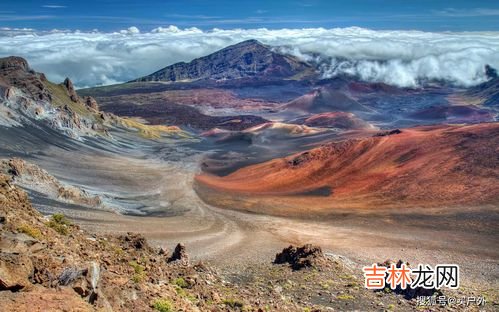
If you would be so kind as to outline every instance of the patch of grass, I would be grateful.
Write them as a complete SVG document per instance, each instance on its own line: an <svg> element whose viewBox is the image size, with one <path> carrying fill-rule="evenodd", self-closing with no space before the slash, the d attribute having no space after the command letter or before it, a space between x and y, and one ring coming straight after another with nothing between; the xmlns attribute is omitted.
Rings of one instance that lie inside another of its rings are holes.
<svg viewBox="0 0 499 312"><path fill-rule="evenodd" d="M173 305L170 300L169 300L165 298L154 300L153 307L156 311L163 312L173 312L174 310Z"/></svg>
<svg viewBox="0 0 499 312"><path fill-rule="evenodd" d="M342 295L338 295L336 298L340 300L352 300L355 298L351 295L345 294L340 294Z"/></svg>
<svg viewBox="0 0 499 312"><path fill-rule="evenodd" d="M63 84L56 84L48 81L44 81L44 86L51 92L52 96L52 104L57 107L63 107L66 105L72 110L82 116L88 116L92 114L86 107L85 105L79 102L77 103L72 101L69 96L66 89Z"/></svg>
<svg viewBox="0 0 499 312"><path fill-rule="evenodd" d="M179 277L174 280L173 279L173 284L174 284L181 288L188 288L189 285L188 284L185 280L184 278L180 277Z"/></svg>
<svg viewBox="0 0 499 312"><path fill-rule="evenodd" d="M18 232L26 234L36 239L41 239L43 236L40 230L39 229L27 224L21 224L17 229Z"/></svg>
<svg viewBox="0 0 499 312"><path fill-rule="evenodd" d="M120 246L114 245L111 247L113 251L116 255L116 256L120 257L124 255L125 252L124 251Z"/></svg>
<svg viewBox="0 0 499 312"><path fill-rule="evenodd" d="M72 223L61 213L57 213L52 215L50 219L46 224L49 227L53 229L60 234L65 235L69 234L69 227Z"/></svg>
<svg viewBox="0 0 499 312"><path fill-rule="evenodd" d="M136 120L129 118L120 118L121 124L128 128L132 128L137 130L139 135L140 136L147 139L156 139L160 138L162 134L176 134L180 136L184 136L186 134L179 128L175 126L155 125L147 125L140 122Z"/></svg>
<svg viewBox="0 0 499 312"><path fill-rule="evenodd" d="M191 302L195 304L197 302L197 298L193 295L187 292L185 289L178 286L175 286L175 289L177 293L180 297L185 298Z"/></svg>
<svg viewBox="0 0 499 312"><path fill-rule="evenodd" d="M226 298L228 299L224 299L223 302L225 305L233 309L241 309L244 307L244 303L236 299L230 298Z"/></svg>
<svg viewBox="0 0 499 312"><path fill-rule="evenodd" d="M134 261L130 261L129 264L134 270L134 273L132 277L132 281L136 283L138 283L142 281L146 276L145 272L145 268L141 265Z"/></svg>
<svg viewBox="0 0 499 312"><path fill-rule="evenodd" d="M396 307L395 306L394 304L390 304L387 306L387 310L392 310Z"/></svg>

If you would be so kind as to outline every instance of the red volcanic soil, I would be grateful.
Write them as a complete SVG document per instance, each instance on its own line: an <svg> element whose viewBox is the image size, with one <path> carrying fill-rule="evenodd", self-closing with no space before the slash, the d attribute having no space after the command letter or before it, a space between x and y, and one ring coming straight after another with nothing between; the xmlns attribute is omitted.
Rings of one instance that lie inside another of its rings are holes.
<svg viewBox="0 0 499 312"><path fill-rule="evenodd" d="M294 121L294 122L308 126L313 127L330 128L349 129L347 130L358 129L375 129L372 125L357 117L353 113L343 112L328 112L326 113L316 114L311 116L302 118Z"/></svg>
<svg viewBox="0 0 499 312"><path fill-rule="evenodd" d="M312 213L325 213L336 208L348 208L433 207L439 206L495 204L499 203L499 122L466 126L428 126L381 133L372 137L329 143L309 151L243 168L225 177L219 177L203 174L196 176L200 196L212 204L238 209L279 214Z"/></svg>

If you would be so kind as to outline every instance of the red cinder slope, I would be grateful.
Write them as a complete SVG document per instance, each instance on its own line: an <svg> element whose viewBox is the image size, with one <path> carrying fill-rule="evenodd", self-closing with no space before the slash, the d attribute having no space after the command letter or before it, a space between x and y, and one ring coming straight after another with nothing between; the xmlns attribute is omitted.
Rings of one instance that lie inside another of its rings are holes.
<svg viewBox="0 0 499 312"><path fill-rule="evenodd" d="M330 143L303 153L243 168L225 177L199 175L196 179L200 190L209 190L209 192L199 191L200 195L212 203L224 207L230 196L236 197L241 209L258 210L257 205L245 205L245 201L254 202L256 197L268 202L261 207L273 206L268 201L292 207L306 204L307 212L311 209L323 210L346 207L355 208L367 208L409 206L427 207L434 206L499 203L499 122L466 126L429 126L382 133L372 137ZM210 192L218 195L208 196ZM214 202L216 196L220 203ZM278 214L286 214L282 210Z"/></svg>

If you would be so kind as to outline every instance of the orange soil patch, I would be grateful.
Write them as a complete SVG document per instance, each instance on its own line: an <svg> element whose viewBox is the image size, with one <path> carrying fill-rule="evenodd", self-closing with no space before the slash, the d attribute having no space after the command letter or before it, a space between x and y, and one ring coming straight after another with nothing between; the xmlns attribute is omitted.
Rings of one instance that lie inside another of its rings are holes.
<svg viewBox="0 0 499 312"><path fill-rule="evenodd" d="M499 122L466 126L430 126L405 129L402 133L329 143L309 151L243 168L225 177L219 177L205 174L197 175L196 180L199 187L201 196L216 205L259 212L258 206L273 206L272 210L284 214L287 209L303 209L321 211L336 208L370 208L410 206L436 206L499 203ZM236 203L238 207L230 207Z"/></svg>

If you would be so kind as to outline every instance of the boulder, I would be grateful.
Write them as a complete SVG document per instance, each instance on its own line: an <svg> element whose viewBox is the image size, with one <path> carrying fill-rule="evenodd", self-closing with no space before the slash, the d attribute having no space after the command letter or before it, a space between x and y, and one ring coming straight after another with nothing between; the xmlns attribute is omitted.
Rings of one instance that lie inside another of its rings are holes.
<svg viewBox="0 0 499 312"><path fill-rule="evenodd" d="M79 98L74 88L72 81L68 78L66 78L63 83L67 91L68 95L73 102L78 102Z"/></svg>
<svg viewBox="0 0 499 312"><path fill-rule="evenodd" d="M121 244L124 249L146 250L151 250L151 247L149 246L145 237L140 234L138 234L129 232L125 235L123 235L119 237Z"/></svg>
<svg viewBox="0 0 499 312"><path fill-rule="evenodd" d="M93 97L89 96L85 97L85 104L87 107L96 111L99 111L99 107L97 102Z"/></svg>
<svg viewBox="0 0 499 312"><path fill-rule="evenodd" d="M27 255L23 254L12 254L0 253L0 291L5 290L18 291L32 284L29 279L33 271L33 265L30 259Z"/></svg>
<svg viewBox="0 0 499 312"><path fill-rule="evenodd" d="M183 243L179 243L175 248L175 249L172 255L168 260L168 262L176 262L178 261L184 264L188 264L189 260L189 257L186 251L186 248L184 244Z"/></svg>
<svg viewBox="0 0 499 312"><path fill-rule="evenodd" d="M277 253L273 264L283 264L288 263L295 270L299 270L303 268L309 267L313 267L318 268L324 263L326 259L322 251L321 247L310 244L307 244L301 247L291 246L283 249L281 253Z"/></svg>

